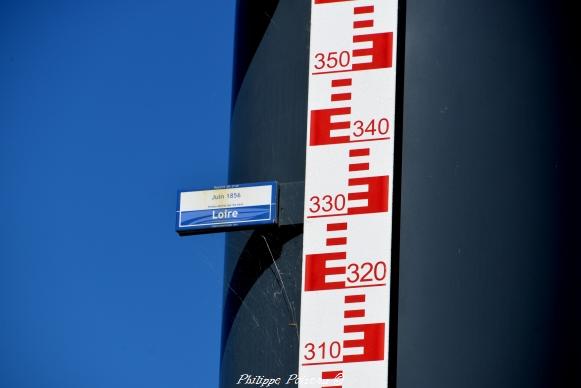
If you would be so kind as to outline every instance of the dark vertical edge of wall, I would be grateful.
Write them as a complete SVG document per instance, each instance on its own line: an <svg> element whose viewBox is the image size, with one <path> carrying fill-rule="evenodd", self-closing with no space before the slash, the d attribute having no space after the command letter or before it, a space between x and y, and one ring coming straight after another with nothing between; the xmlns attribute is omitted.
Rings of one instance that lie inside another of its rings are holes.
<svg viewBox="0 0 581 388"><path fill-rule="evenodd" d="M563 328L557 348L560 368L557 372L562 378L561 383L574 387L581 386L581 260L581 223L581 131L578 114L580 100L579 96L581 85L579 74L581 62L572 52L573 47L578 46L578 5L564 0L556 3L556 13L552 15L554 24L559 26L558 35L554 42L554 59L557 64L558 89L556 95L561 96L557 101L560 121L555 124L561 129L558 146L560 157L558 161L559 180L560 226L560 259L562 267L560 282L561 305L558 310Z"/></svg>
<svg viewBox="0 0 581 388"><path fill-rule="evenodd" d="M396 388L397 382L397 351L399 280L399 261L401 206L401 198L403 135L404 128L403 121L404 114L405 46L406 16L406 0L399 0L398 9L397 45L396 66L396 90L395 125L394 130L395 134L394 149L393 195L392 208L392 235L390 301L388 377L388 388Z"/></svg>

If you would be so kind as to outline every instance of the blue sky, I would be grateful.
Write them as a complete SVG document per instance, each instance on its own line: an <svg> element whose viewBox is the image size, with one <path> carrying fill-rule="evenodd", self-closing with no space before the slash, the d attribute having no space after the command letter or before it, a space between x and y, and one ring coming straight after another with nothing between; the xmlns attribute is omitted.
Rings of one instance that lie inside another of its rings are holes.
<svg viewBox="0 0 581 388"><path fill-rule="evenodd" d="M22 1L0 2L0 387L114 388L119 387L217 387L218 377L223 266L223 234L179 238L174 231L176 189L192 186L227 184L228 141L235 2L161 1Z"/></svg>

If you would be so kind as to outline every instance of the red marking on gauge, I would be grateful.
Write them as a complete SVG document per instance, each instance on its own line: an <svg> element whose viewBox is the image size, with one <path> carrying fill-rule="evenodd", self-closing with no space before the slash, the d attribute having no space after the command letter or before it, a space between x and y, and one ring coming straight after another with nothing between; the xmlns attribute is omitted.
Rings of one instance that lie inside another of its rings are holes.
<svg viewBox="0 0 581 388"><path fill-rule="evenodd" d="M362 63L354 63L352 67L352 71L386 68L392 67L393 57L392 53L393 49L393 35L392 31L387 33L381 33L358 35L353 36L353 43L371 43L371 48L357 49L353 50L352 54L353 58L362 57L371 57L370 61Z"/></svg>
<svg viewBox="0 0 581 388"><path fill-rule="evenodd" d="M334 144L341 144L380 141L385 140L389 140L390 136L376 138L352 140L350 134L343 130L351 129L351 120L346 116L351 114L351 107L340 107L336 108L319 109L311 111L309 146L322 146ZM342 94L333 94L331 98L339 101L343 98L351 97L351 93L344 93Z"/></svg>
<svg viewBox="0 0 581 388"><path fill-rule="evenodd" d="M340 73L351 72L354 70L350 69L344 69L340 70L336 70L324 71L310 73L313 75L321 75L325 74Z"/></svg>
<svg viewBox="0 0 581 388"><path fill-rule="evenodd" d="M373 27L374 25L374 21L372 20L362 20L360 21L354 21L353 24L353 28L366 28Z"/></svg>
<svg viewBox="0 0 581 388"><path fill-rule="evenodd" d="M338 79L332 80L332 87L340 87L351 86L352 84L352 79L350 78L345 78L343 79Z"/></svg>
<svg viewBox="0 0 581 388"><path fill-rule="evenodd" d="M379 284L369 284L350 286L346 286L343 288L347 289L349 289L354 288L352 289L359 288L366 288L379 287L383 287L387 285L386 283L381 283Z"/></svg>
<svg viewBox="0 0 581 388"><path fill-rule="evenodd" d="M336 370L332 371L322 371L321 376L322 380L332 380L328 383L331 383L335 385L324 385L320 388L340 388L344 387L341 385L337 385L337 383L340 383L343 377L343 371L341 370L338 371ZM325 382L323 382L323 384L328 384Z"/></svg>
<svg viewBox="0 0 581 388"><path fill-rule="evenodd" d="M310 219L321 218L326 218L330 217L345 216L350 214L348 213L338 213L334 214L330 214L312 215L306 217Z"/></svg>
<svg viewBox="0 0 581 388"><path fill-rule="evenodd" d="M355 140L351 140L350 143L370 142L376 141L387 140L391 139L391 137L383 137L381 138L375 138L367 139Z"/></svg>
<svg viewBox="0 0 581 388"><path fill-rule="evenodd" d="M349 164L349 170L350 172L359 171L364 171L369 170L369 163L356 163L352 164Z"/></svg>
<svg viewBox="0 0 581 388"><path fill-rule="evenodd" d="M351 107L343 107L341 108L335 108L316 110L311 111L310 145L313 146L335 144L349 142L350 136L347 135L331 136L332 131L335 131L343 129L350 129L351 125L351 121L332 121L333 119L340 120L337 116L343 116L351 113Z"/></svg>
<svg viewBox="0 0 581 388"><path fill-rule="evenodd" d="M346 310L344 313L344 318L358 318L365 317L365 310L363 309L359 309L355 310Z"/></svg>
<svg viewBox="0 0 581 388"><path fill-rule="evenodd" d="M344 300L346 304L357 303L361 303L365 302L366 298L365 294L360 294L356 295L346 295L344 299Z"/></svg>
<svg viewBox="0 0 581 388"><path fill-rule="evenodd" d="M370 149L368 148L363 148L361 149L353 149L349 150L349 157L354 157L369 156L370 154Z"/></svg>
<svg viewBox="0 0 581 388"><path fill-rule="evenodd" d="M360 6L358 7L354 7L354 14L360 14L373 13L374 11L374 6Z"/></svg>
<svg viewBox="0 0 581 388"><path fill-rule="evenodd" d="M388 212L388 188L389 176L377 176L374 177L351 178L348 182L348 186L367 186L367 190L348 194L348 200L366 200L368 204L354 207L349 206L348 211L349 215L358 214L362 214L384 212Z"/></svg>
<svg viewBox="0 0 581 388"><path fill-rule="evenodd" d="M347 267L345 263L347 259L347 253L343 251L341 252L336 252L309 254L305 255L305 279L304 290L305 292L354 288L366 288L387 286L385 282L368 284L360 284L360 281L348 283L345 276L347 273ZM344 275L342 280L335 279L331 280L327 279L331 275Z"/></svg>
<svg viewBox="0 0 581 388"><path fill-rule="evenodd" d="M316 291L323 290L340 289L345 287L345 281L326 281L326 275L345 275L346 271L346 266L336 267L327 267L327 263L342 260L346 260L347 257L346 252L332 252L330 253L312 254L306 255L305 262L305 291Z"/></svg>
<svg viewBox="0 0 581 388"><path fill-rule="evenodd" d="M346 237L342 237L340 238L328 238L326 241L326 245L329 246L346 245L347 243L347 239Z"/></svg>
<svg viewBox="0 0 581 388"><path fill-rule="evenodd" d="M349 215L354 215L387 212L388 210L389 176L373 176L371 177L360 177L348 179L348 186L354 188L359 188L359 191L351 192L347 193L347 212L336 213L332 214L308 215L307 218L311 219L318 218L335 217ZM354 163L349 165L349 172L365 171L369 169L369 163ZM359 201L354 204L353 201Z"/></svg>
<svg viewBox="0 0 581 388"><path fill-rule="evenodd" d="M321 4L338 3L343 2L354 1L352 0L315 0L314 4L316 5Z"/></svg>
<svg viewBox="0 0 581 388"><path fill-rule="evenodd" d="M315 362L303 363L300 365L304 366L308 366L327 365L333 365L342 364L344 363L341 359L341 361L319 362Z"/></svg>
<svg viewBox="0 0 581 388"><path fill-rule="evenodd" d="M334 94L331 94L331 101L347 101L351 100L351 93L338 93Z"/></svg>
<svg viewBox="0 0 581 388"><path fill-rule="evenodd" d="M328 371L322 372L321 377L326 380L333 379L338 379L342 378L343 371L341 370L337 370L333 371Z"/></svg>
<svg viewBox="0 0 581 388"><path fill-rule="evenodd" d="M347 228L347 223L330 223L332 224L327 224L327 231L337 231L346 230Z"/></svg>
<svg viewBox="0 0 581 388"><path fill-rule="evenodd" d="M357 337L363 338L352 340L343 340L343 350L348 349L355 349L361 351L356 354L344 354L341 360L337 361L319 362L310 362L301 364L304 366L325 365L351 363L378 361L385 360L385 354L384 350L385 342L385 323L370 323L368 324L344 325L344 334L357 334Z"/></svg>
<svg viewBox="0 0 581 388"><path fill-rule="evenodd" d="M352 333L363 334L363 338L355 340L343 340L343 349L354 348L360 348L363 352L359 354L351 354L343 356L343 362L362 362L384 360L385 323L371 323L369 324L348 325L344 326L344 333Z"/></svg>

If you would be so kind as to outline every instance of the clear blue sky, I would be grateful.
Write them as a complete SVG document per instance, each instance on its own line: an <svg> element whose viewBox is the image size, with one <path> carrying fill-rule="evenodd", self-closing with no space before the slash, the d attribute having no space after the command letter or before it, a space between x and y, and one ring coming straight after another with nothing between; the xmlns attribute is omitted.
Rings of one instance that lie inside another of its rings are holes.
<svg viewBox="0 0 581 388"><path fill-rule="evenodd" d="M227 181L228 143L235 0L209 2L172 0L34 1L0 1L0 387L13 388L217 387L218 377L223 266L223 235L210 235L179 238L174 231L176 190L183 187L223 184Z"/></svg>

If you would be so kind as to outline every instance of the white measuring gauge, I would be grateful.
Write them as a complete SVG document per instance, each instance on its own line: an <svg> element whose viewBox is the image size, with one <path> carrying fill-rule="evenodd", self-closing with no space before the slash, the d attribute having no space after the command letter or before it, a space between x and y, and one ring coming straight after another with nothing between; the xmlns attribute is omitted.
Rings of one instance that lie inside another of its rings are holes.
<svg viewBox="0 0 581 388"><path fill-rule="evenodd" d="M356 388L386 388L388 380L388 341L390 301L392 219L392 190L394 166L394 127L396 84L396 44L398 0L313 0L311 18L307 154L306 162L303 267L301 306L299 387Z"/></svg>

